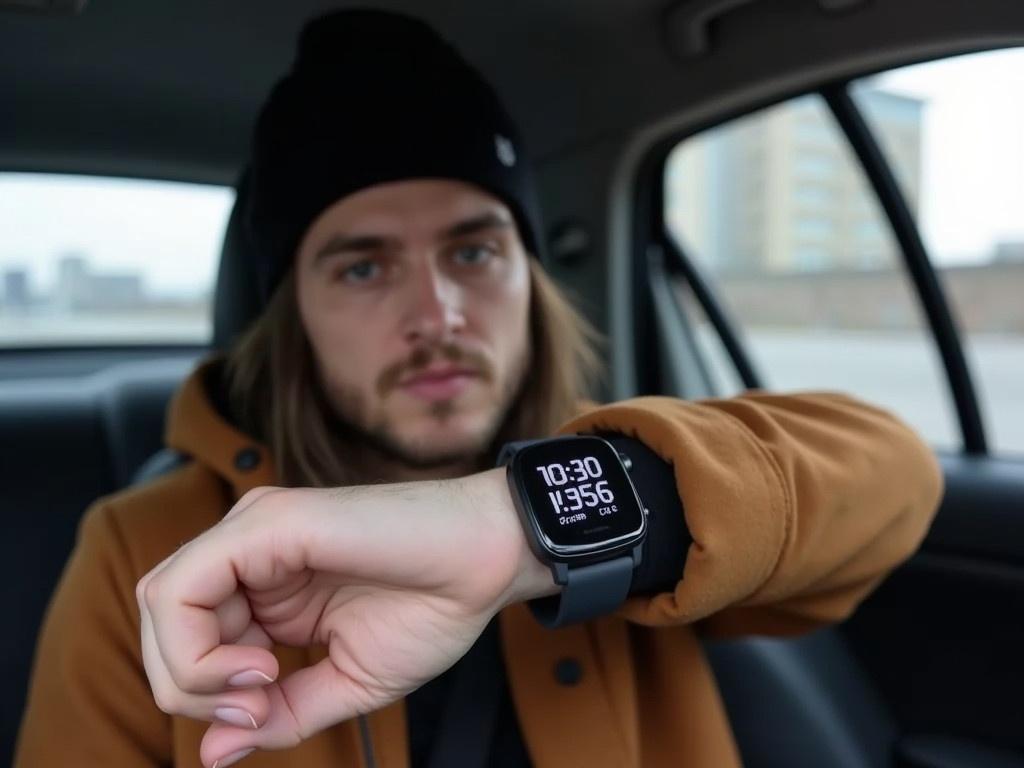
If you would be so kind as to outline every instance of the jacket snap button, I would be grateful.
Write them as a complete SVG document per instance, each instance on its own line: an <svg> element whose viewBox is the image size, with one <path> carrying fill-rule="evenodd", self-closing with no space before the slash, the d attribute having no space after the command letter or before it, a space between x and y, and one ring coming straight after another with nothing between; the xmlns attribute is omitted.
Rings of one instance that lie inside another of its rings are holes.
<svg viewBox="0 0 1024 768"><path fill-rule="evenodd" d="M237 469L241 471L249 471L255 468L260 462L260 455L259 451L253 448L246 448L239 451L236 455L234 460L234 464Z"/></svg>
<svg viewBox="0 0 1024 768"><path fill-rule="evenodd" d="M580 682L583 672L581 664L575 659L571 658L562 658L556 664L554 670L555 678L560 685L567 686L574 686Z"/></svg>

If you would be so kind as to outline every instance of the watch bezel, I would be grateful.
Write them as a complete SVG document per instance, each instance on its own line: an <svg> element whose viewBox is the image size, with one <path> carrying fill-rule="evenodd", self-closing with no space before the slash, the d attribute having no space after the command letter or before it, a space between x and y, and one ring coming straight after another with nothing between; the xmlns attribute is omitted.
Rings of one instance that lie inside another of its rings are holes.
<svg viewBox="0 0 1024 768"><path fill-rule="evenodd" d="M627 469L623 464L616 449L606 440L595 435L570 435L535 442L517 451L506 466L506 475L514 505L527 533L528 541L535 555L544 562L557 562L574 564L603 559L629 551L642 541L647 531L647 514ZM562 545L555 543L544 531L537 520L532 501L523 481L522 465L532 450L537 447L555 442L599 442L606 448L617 463L628 483L632 499L639 514L640 524L636 529L626 534L592 544Z"/></svg>

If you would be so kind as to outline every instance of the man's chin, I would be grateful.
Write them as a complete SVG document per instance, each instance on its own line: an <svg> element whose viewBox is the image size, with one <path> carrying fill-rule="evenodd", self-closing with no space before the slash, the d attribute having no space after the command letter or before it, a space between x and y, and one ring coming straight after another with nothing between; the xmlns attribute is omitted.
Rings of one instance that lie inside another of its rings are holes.
<svg viewBox="0 0 1024 768"><path fill-rule="evenodd" d="M409 464L422 467L471 462L479 459L489 447L491 435L458 433L453 434L443 430L430 435L405 434L393 436L390 442L395 453L404 457Z"/></svg>
<svg viewBox="0 0 1024 768"><path fill-rule="evenodd" d="M396 429L392 428L384 439L389 445L393 454L412 466L423 468L436 467L479 460L490 447L495 431L490 419L470 418L465 413L441 422L431 419L404 423Z"/></svg>

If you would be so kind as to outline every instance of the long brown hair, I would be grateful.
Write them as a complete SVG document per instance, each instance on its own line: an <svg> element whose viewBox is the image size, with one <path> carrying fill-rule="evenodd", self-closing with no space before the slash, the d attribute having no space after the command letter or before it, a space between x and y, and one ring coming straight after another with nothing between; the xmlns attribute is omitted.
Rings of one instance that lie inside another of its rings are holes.
<svg viewBox="0 0 1024 768"><path fill-rule="evenodd" d="M312 351L300 321L293 269L278 288L264 312L229 352L225 370L231 411L239 426L268 445L278 470L280 483L291 486L332 486L359 483L346 466L345 453L331 425L337 422L318 380ZM545 436L573 416L601 369L596 332L534 259L530 259L531 300L530 323L532 358L527 367L522 388L495 441L496 445L511 440Z"/></svg>

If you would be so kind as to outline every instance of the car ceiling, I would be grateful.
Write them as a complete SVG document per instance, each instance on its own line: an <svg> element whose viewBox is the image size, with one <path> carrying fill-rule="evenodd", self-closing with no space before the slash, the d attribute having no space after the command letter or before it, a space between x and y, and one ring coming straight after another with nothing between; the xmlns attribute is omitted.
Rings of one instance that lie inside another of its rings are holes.
<svg viewBox="0 0 1024 768"><path fill-rule="evenodd" d="M690 58L673 51L680 39L669 32L669 6L659 0L429 0L357 4L408 11L430 21L494 81L523 127L531 152L540 165L597 142L630 135L654 123L716 104L725 110L730 96L751 101L793 91L829 77L900 63L933 54L1024 42L1024 3L988 0L939 3L932 0L684 0L677 5L684 33L699 30L702 13L715 4L731 8L707 27L711 46L707 54ZM247 151L252 119L272 83L288 66L298 30L308 17L347 4L296 0L179 0L159 2L92 0L80 15L59 16L0 10L0 169L114 173L230 183ZM852 6L841 12L826 7Z"/></svg>

